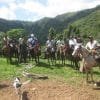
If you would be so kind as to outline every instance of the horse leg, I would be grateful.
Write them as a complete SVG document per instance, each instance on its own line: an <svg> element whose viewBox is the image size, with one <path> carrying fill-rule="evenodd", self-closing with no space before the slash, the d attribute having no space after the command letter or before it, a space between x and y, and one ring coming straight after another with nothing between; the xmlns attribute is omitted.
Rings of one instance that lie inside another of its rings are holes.
<svg viewBox="0 0 100 100"><path fill-rule="evenodd" d="M63 65L63 58L61 53L61 62Z"/></svg>
<svg viewBox="0 0 100 100"><path fill-rule="evenodd" d="M48 58L48 63L50 66L50 59L48 55L47 60Z"/></svg>
<svg viewBox="0 0 100 100"><path fill-rule="evenodd" d="M94 82L93 77L93 72L94 71L90 70L91 77L91 81Z"/></svg>
<svg viewBox="0 0 100 100"><path fill-rule="evenodd" d="M37 65L37 57L35 53L34 56L35 62Z"/></svg>
<svg viewBox="0 0 100 100"><path fill-rule="evenodd" d="M86 83L88 83L89 75L89 71L86 71Z"/></svg>

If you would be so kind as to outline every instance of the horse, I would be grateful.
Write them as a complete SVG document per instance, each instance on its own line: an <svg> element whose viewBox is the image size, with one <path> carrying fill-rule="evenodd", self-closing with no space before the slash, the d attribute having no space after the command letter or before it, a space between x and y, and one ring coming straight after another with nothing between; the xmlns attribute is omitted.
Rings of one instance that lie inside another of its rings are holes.
<svg viewBox="0 0 100 100"><path fill-rule="evenodd" d="M32 61L34 57L36 64L40 63L39 62L39 58L41 54L41 47L39 43L37 41L33 47L31 45L27 48L29 48L28 51L29 55L29 59L32 58Z"/></svg>
<svg viewBox="0 0 100 100"><path fill-rule="evenodd" d="M27 61L28 49L27 45L24 41L23 43L18 45L20 46L17 48L19 48L18 52L19 56L19 61L18 59L19 63L23 62L26 63Z"/></svg>
<svg viewBox="0 0 100 100"><path fill-rule="evenodd" d="M86 72L86 82L89 82L89 73L91 76L91 81L93 82L94 81L93 78L93 74L92 69L95 65L96 66L100 64L100 57L98 63L94 57L95 56L91 54L88 49L87 49L83 46L77 46L74 50L72 54L74 56L80 55L82 58L82 63L83 63L81 67L80 65L80 71L82 72Z"/></svg>
<svg viewBox="0 0 100 100"><path fill-rule="evenodd" d="M40 63L39 62L39 57L41 54L41 48L39 43L36 43L33 50L34 50L34 56L36 64Z"/></svg>
<svg viewBox="0 0 100 100"><path fill-rule="evenodd" d="M64 45L58 46L57 49L57 59L62 61L62 65L63 63L65 66L66 53L67 47L64 43Z"/></svg>
<svg viewBox="0 0 100 100"><path fill-rule="evenodd" d="M2 48L2 51L3 55L7 58L7 62L13 63L12 62L12 58L16 58L18 61L18 51L17 44L8 43L10 44L6 45Z"/></svg>
<svg viewBox="0 0 100 100"><path fill-rule="evenodd" d="M52 63L52 65L56 63L56 56L55 52L56 54L56 49L53 47L47 47L45 53L47 59L50 66L50 63Z"/></svg>
<svg viewBox="0 0 100 100"><path fill-rule="evenodd" d="M70 48L69 44L66 44L66 58L69 62L70 61L71 66L75 67L75 69L78 69L79 68L79 64L80 58L79 56L74 56L76 57L72 56L72 54L74 50L74 46L73 44Z"/></svg>

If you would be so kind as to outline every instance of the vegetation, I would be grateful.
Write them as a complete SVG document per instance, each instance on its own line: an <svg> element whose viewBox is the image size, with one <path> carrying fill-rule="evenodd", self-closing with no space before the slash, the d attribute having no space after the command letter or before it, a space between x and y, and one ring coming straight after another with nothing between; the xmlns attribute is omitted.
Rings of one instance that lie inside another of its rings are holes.
<svg viewBox="0 0 100 100"><path fill-rule="evenodd" d="M25 30L23 29L12 29L9 31L7 31L7 34L10 38L14 38L18 39L23 36L25 35Z"/></svg>
<svg viewBox="0 0 100 100"><path fill-rule="evenodd" d="M58 66L58 64L54 66L52 66L48 65L47 60L43 59L40 59L40 63L38 65L34 66L35 65L34 62L31 62L31 64L35 67L31 67L33 68L26 70L31 73L38 74L46 75L50 78L61 80L65 80L67 83L74 84L74 86L76 82L76 84L80 83L78 84L82 83L79 81L83 81L83 78L85 81L85 75L87 74L80 73L80 72L76 70L72 67L68 65L62 66L64 65L59 64ZM17 65L13 65L7 64L6 59L2 58L0 58L0 80L11 79L17 76L23 77L22 76L21 74L22 72L25 68L25 64L23 65L24 64ZM94 69L93 73L94 71L94 78L96 81L99 80L100 74L99 76L100 71L99 68L94 68L93 71Z"/></svg>
<svg viewBox="0 0 100 100"><path fill-rule="evenodd" d="M7 32L13 29L21 29L25 30L25 35L29 35L30 33L34 33L39 39L41 43L44 43L46 41L48 34L49 36L49 31L52 27L55 31L57 37L59 34L63 34L67 36L69 36L71 34L76 34L80 33L80 35L84 36L82 37L87 37L88 34L91 34L97 38L100 38L100 33L99 35L100 29L100 5L94 8L81 11L77 12L68 13L56 16L55 18L44 18L38 21L34 22L17 21L10 21L2 19L0 19L0 31L3 32ZM73 29L70 29L72 25Z"/></svg>

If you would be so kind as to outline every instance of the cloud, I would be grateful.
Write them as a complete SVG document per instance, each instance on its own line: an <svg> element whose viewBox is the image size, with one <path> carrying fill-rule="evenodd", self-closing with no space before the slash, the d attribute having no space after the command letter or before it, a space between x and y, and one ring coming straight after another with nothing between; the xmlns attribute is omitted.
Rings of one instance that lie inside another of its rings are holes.
<svg viewBox="0 0 100 100"><path fill-rule="evenodd" d="M16 12L16 10L20 9L19 11L25 10L24 14L26 12L27 12L26 15L28 16L27 13L29 14L29 17L25 18L24 16L23 19L24 20L30 20L34 21L44 17L54 17L60 14L66 13L69 12L77 11L89 8L91 8L95 7L95 6L100 4L100 0L0 0L0 3L6 3L6 6L0 8L0 17L8 19L15 19L19 18L19 19L21 18L16 16L18 16ZM22 16L21 14L20 16Z"/></svg>
<svg viewBox="0 0 100 100"><path fill-rule="evenodd" d="M88 3L87 0L47 0L47 1L46 5L44 5L39 2L32 0L26 0L26 1L25 3L20 5L20 7L21 7L26 10L27 10L32 13L33 11L33 13L37 13L38 16L45 17L55 17L56 15L68 12L77 11L84 9L89 8L95 7L96 5L100 4L100 0L88 0Z"/></svg>
<svg viewBox="0 0 100 100"><path fill-rule="evenodd" d="M15 0L0 0L0 3L10 3L15 2Z"/></svg>
<svg viewBox="0 0 100 100"><path fill-rule="evenodd" d="M1 8L0 9L0 18L3 18L11 20L12 19L16 19L16 17L15 13L8 8L4 7L3 7Z"/></svg>

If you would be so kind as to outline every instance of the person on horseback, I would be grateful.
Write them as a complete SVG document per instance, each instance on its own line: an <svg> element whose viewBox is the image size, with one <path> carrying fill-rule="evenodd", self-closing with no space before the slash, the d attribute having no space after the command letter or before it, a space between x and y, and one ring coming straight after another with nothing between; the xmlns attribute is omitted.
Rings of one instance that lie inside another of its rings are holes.
<svg viewBox="0 0 100 100"><path fill-rule="evenodd" d="M56 43L56 44L58 48L63 45L65 44L63 39L61 38L63 37L59 37L59 38Z"/></svg>
<svg viewBox="0 0 100 100"><path fill-rule="evenodd" d="M92 36L87 37L89 38L89 42L86 44L86 48L88 49L91 55L93 55L96 58L97 57L97 59L100 59L100 45L97 40L94 40L94 38ZM97 55L95 56L95 55ZM97 56L98 56L98 57Z"/></svg>
<svg viewBox="0 0 100 100"><path fill-rule="evenodd" d="M9 44L10 40L10 39L7 35L6 33L3 39L3 48L2 49L6 48Z"/></svg>
<svg viewBox="0 0 100 100"><path fill-rule="evenodd" d="M37 39L34 35L33 32L28 39L27 42L29 47L34 47L38 40Z"/></svg>
<svg viewBox="0 0 100 100"><path fill-rule="evenodd" d="M25 62L26 64L27 60L28 48L27 44L27 40L26 36L21 37L23 38L19 38L19 62Z"/></svg>
<svg viewBox="0 0 100 100"><path fill-rule="evenodd" d="M55 40L53 39L50 38L52 37L48 37L48 40L46 42L46 51L47 51L51 49L54 51L53 49L54 49L55 44Z"/></svg>
<svg viewBox="0 0 100 100"><path fill-rule="evenodd" d="M76 38L75 38L72 36L70 36L69 43L70 48L73 48L73 50L77 42Z"/></svg>
<svg viewBox="0 0 100 100"><path fill-rule="evenodd" d="M74 50L78 48L78 47L83 45L83 41L81 37L82 36L78 36L74 38Z"/></svg>

